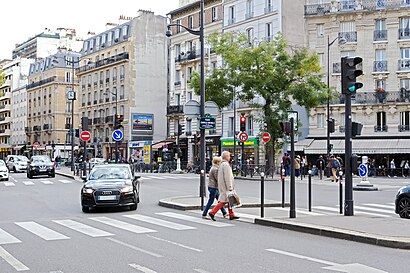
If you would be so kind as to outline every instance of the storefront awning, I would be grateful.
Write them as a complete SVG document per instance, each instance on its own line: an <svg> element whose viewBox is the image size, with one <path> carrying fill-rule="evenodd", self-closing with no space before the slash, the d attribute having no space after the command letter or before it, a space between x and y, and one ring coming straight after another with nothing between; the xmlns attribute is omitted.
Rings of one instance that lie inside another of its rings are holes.
<svg viewBox="0 0 410 273"><path fill-rule="evenodd" d="M153 151L155 150L159 150L157 149L163 148L164 145L168 145L173 143L176 141L170 141L166 140L168 141L162 141L152 144L152 149Z"/></svg>
<svg viewBox="0 0 410 273"><path fill-rule="evenodd" d="M360 154L405 154L410 153L410 139L352 139L352 149L353 153ZM326 148L327 144L327 139L322 139L320 140L314 140L309 146L304 149L305 154L326 154L327 152ZM331 140L330 142L333 146L332 153L337 154L345 154L345 144L344 139L338 140Z"/></svg>
<svg viewBox="0 0 410 273"><path fill-rule="evenodd" d="M312 144L312 142L315 140L311 139L305 139L301 140L297 142L296 141L294 145L295 147L295 151L298 152L303 152L305 148ZM290 145L288 145L288 148L290 148Z"/></svg>
<svg viewBox="0 0 410 273"><path fill-rule="evenodd" d="M19 150L25 146L23 145L16 145L18 146L14 146L13 149L14 150Z"/></svg>

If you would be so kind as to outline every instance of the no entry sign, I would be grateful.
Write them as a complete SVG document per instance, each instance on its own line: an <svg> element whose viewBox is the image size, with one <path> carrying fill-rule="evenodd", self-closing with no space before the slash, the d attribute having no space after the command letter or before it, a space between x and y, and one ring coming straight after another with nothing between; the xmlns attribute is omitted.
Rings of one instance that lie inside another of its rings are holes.
<svg viewBox="0 0 410 273"><path fill-rule="evenodd" d="M264 132L262 136L262 141L266 143L268 143L270 141L271 137L271 136L268 132Z"/></svg>
<svg viewBox="0 0 410 273"><path fill-rule="evenodd" d="M91 139L91 135L89 131L82 131L80 135L80 139L83 141L89 141Z"/></svg>

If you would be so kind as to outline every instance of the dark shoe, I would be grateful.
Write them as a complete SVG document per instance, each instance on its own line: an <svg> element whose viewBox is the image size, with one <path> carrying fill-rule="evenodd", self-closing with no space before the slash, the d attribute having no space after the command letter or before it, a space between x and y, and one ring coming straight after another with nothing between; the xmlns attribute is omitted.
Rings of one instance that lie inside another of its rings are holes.
<svg viewBox="0 0 410 273"><path fill-rule="evenodd" d="M237 216L230 216L229 219L231 220L235 220L241 218Z"/></svg>
<svg viewBox="0 0 410 273"><path fill-rule="evenodd" d="M215 215L210 212L208 214L213 221L217 221L215 219Z"/></svg>

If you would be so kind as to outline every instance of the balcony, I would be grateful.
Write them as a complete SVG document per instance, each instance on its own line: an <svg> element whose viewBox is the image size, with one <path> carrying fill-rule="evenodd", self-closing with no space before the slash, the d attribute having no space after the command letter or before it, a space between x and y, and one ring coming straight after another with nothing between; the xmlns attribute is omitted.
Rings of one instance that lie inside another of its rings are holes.
<svg viewBox="0 0 410 273"><path fill-rule="evenodd" d="M105 122L108 123L112 123L114 120L114 116L108 116L106 117L105 118Z"/></svg>
<svg viewBox="0 0 410 273"><path fill-rule="evenodd" d="M307 16L312 15L323 15L330 12L331 10L331 3L326 3L322 4L317 4L309 5L305 5L305 10L304 14Z"/></svg>
<svg viewBox="0 0 410 273"><path fill-rule="evenodd" d="M388 132L388 126L386 125L378 125L374 126L374 132Z"/></svg>
<svg viewBox="0 0 410 273"><path fill-rule="evenodd" d="M109 57L98 61L91 65L86 65L81 67L77 69L77 73L80 73L85 72L89 70L93 70L93 69L105 66L116 63L124 61L129 59L129 53L125 52Z"/></svg>
<svg viewBox="0 0 410 273"><path fill-rule="evenodd" d="M410 28L402 28L398 30L399 32L398 37L399 35L398 39L400 40L405 39L410 39Z"/></svg>
<svg viewBox="0 0 410 273"><path fill-rule="evenodd" d="M269 13L273 11L273 7L272 6L268 6L264 8L264 12L265 14Z"/></svg>
<svg viewBox="0 0 410 273"><path fill-rule="evenodd" d="M352 42L357 42L357 32L355 31L353 32L339 32L339 37L343 38L345 39L347 43Z"/></svg>
<svg viewBox="0 0 410 273"><path fill-rule="evenodd" d="M229 18L228 21L228 25L234 24L236 22L235 18Z"/></svg>
<svg viewBox="0 0 410 273"><path fill-rule="evenodd" d="M52 127L51 124L44 124L43 126L43 130L51 130Z"/></svg>
<svg viewBox="0 0 410 273"><path fill-rule="evenodd" d="M94 125L99 125L101 122L102 124L101 119L102 118L93 118L92 122L93 122Z"/></svg>
<svg viewBox="0 0 410 273"><path fill-rule="evenodd" d="M176 86L180 86L181 85L181 81L175 81L174 84Z"/></svg>
<svg viewBox="0 0 410 273"><path fill-rule="evenodd" d="M387 61L375 61L374 64L373 72L385 72L389 71L387 69Z"/></svg>
<svg viewBox="0 0 410 273"><path fill-rule="evenodd" d="M31 128L32 127L25 127L25 133L28 135L30 135L32 131Z"/></svg>
<svg viewBox="0 0 410 273"><path fill-rule="evenodd" d="M247 12L249 13L245 13L245 17L246 21L248 19L250 19L254 17L254 12Z"/></svg>
<svg viewBox="0 0 410 273"><path fill-rule="evenodd" d="M56 76L55 76L42 80L38 81L27 85L26 88L27 90L43 85L51 82L56 81Z"/></svg>
<svg viewBox="0 0 410 273"><path fill-rule="evenodd" d="M410 70L410 59L402 59L398 61L398 70L401 71L406 71Z"/></svg>
<svg viewBox="0 0 410 273"><path fill-rule="evenodd" d="M12 109L12 106L9 104L5 105L0 105L0 112L9 111L13 110Z"/></svg>
<svg viewBox="0 0 410 273"><path fill-rule="evenodd" d="M341 2L340 0L339 6L339 10L342 11L351 11L355 10L355 0L342 0Z"/></svg>
<svg viewBox="0 0 410 273"><path fill-rule="evenodd" d="M175 105L173 106L168 106L167 109L167 115L183 114L184 113L183 108L183 106L181 105Z"/></svg>
<svg viewBox="0 0 410 273"><path fill-rule="evenodd" d="M410 126L408 125L399 125L398 127L398 131L401 132L410 131Z"/></svg>
<svg viewBox="0 0 410 273"><path fill-rule="evenodd" d="M11 135L11 129L3 129L1 130L0 131L0 135L3 136L7 135Z"/></svg>
<svg viewBox="0 0 410 273"><path fill-rule="evenodd" d="M93 104L97 104L97 102L99 101L95 100L94 99Z"/></svg>
<svg viewBox="0 0 410 273"><path fill-rule="evenodd" d="M387 30L375 30L374 33L374 41L387 41Z"/></svg>

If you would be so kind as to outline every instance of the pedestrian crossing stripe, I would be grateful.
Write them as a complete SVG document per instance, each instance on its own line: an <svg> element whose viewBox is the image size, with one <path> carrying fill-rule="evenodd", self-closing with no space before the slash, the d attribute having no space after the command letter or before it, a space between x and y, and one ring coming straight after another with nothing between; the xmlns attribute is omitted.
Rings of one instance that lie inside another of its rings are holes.
<svg viewBox="0 0 410 273"><path fill-rule="evenodd" d="M121 221L113 219L106 217L92 217L91 220L95 221L114 227L124 230L139 234L142 233L147 233L156 232L158 231L147 228L138 226Z"/></svg>
<svg viewBox="0 0 410 273"><path fill-rule="evenodd" d="M54 240L70 239L70 238L62 234L50 229L35 222L29 221L31 222L16 222L17 225L30 232L38 236L47 241Z"/></svg>
<svg viewBox="0 0 410 273"><path fill-rule="evenodd" d="M298 213L312 216L320 216L327 215L323 213L311 212L310 212L305 209L297 209L297 211ZM276 210L284 211L288 212L289 210L289 208L275 207L272 208Z"/></svg>
<svg viewBox="0 0 410 273"><path fill-rule="evenodd" d="M391 217L389 216L384 214L374 213L359 211L355 210L354 213L360 215L360 214L364 215L368 215L380 217ZM312 208L315 209L328 211L339 212L340 210L339 208L335 208L322 206L316 206Z"/></svg>
<svg viewBox="0 0 410 273"><path fill-rule="evenodd" d="M82 223L67 219L68 220L54 220L52 221L56 223L66 227L84 234L93 237L113 236L114 234L95 228Z"/></svg>
<svg viewBox="0 0 410 273"><path fill-rule="evenodd" d="M376 204L365 204L363 205L374 207L384 208L392 210L395 210L395 206L394 205L390 205Z"/></svg>
<svg viewBox="0 0 410 273"><path fill-rule="evenodd" d="M36 185L31 181L23 181L23 184L28 185Z"/></svg>
<svg viewBox="0 0 410 273"><path fill-rule="evenodd" d="M70 184L73 182L69 180L60 180L58 181L64 184Z"/></svg>
<svg viewBox="0 0 410 273"><path fill-rule="evenodd" d="M195 229L197 228L181 224L175 223L160 219L142 215L136 214L132 215L124 215L124 217L125 217L149 223L176 230L190 230Z"/></svg>
<svg viewBox="0 0 410 273"><path fill-rule="evenodd" d="M46 185L50 185L54 184L54 183L48 180L41 180L40 182Z"/></svg>
<svg viewBox="0 0 410 273"><path fill-rule="evenodd" d="M0 228L0 245L7 244L17 243L21 243L21 241L17 239L17 238Z"/></svg>
<svg viewBox="0 0 410 273"><path fill-rule="evenodd" d="M11 182L4 182L4 185L7 187L11 186L15 186L15 183Z"/></svg>
<svg viewBox="0 0 410 273"><path fill-rule="evenodd" d="M380 213L393 214L395 215L395 212L394 211L381 209L375 208L370 208L362 206L360 206L356 205L355 208L357 209L369 211L380 212Z"/></svg>
<svg viewBox="0 0 410 273"><path fill-rule="evenodd" d="M161 213L157 213L155 214L173 218L174 218L191 222L198 223L206 225L208 225L216 227L223 227L234 226L231 224L229 224L221 222L211 221L204 221L202 218L194 217L182 214L179 214L171 212L163 212Z"/></svg>

